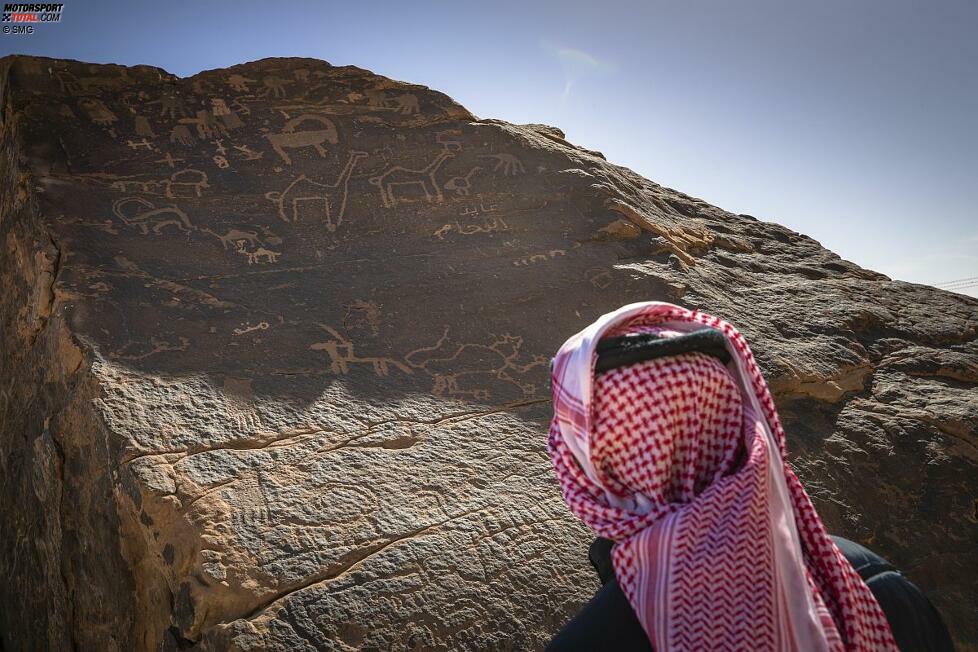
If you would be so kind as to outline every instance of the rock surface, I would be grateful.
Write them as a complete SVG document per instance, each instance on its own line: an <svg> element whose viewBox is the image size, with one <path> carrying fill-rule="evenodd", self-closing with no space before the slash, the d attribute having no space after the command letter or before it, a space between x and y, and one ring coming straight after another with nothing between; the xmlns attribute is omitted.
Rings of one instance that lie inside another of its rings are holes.
<svg viewBox="0 0 978 652"><path fill-rule="evenodd" d="M312 59L268 59L181 79L162 70L29 57L2 58L0 172L0 633L2 649L156 650L537 649L589 596L597 582L585 559L589 533L564 508L544 449L549 416L548 359L564 339L604 312L637 300L669 300L725 317L745 332L778 398L796 466L831 530L866 543L901 566L942 610L962 651L978 647L978 299L896 281L841 259L808 237L662 187L571 144L557 128L478 119L442 93Z"/></svg>

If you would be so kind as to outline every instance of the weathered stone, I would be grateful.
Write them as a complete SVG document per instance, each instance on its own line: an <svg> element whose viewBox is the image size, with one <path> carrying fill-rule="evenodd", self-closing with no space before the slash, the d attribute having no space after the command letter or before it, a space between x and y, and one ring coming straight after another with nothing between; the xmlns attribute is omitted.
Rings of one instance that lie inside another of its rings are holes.
<svg viewBox="0 0 978 652"><path fill-rule="evenodd" d="M531 649L540 647L597 587L585 554L590 535L564 507L544 449L549 416L548 358L568 335L623 303L652 299L678 301L727 318L745 332L776 394L798 468L832 531L863 541L905 569L942 610L962 650L976 650L978 587L978 301L867 271L782 226L730 213L649 181L571 144L557 128L477 119L442 93L312 59L269 59L180 79L157 68L112 66L28 57L2 58L2 133L0 137L0 555L0 633L3 649Z"/></svg>

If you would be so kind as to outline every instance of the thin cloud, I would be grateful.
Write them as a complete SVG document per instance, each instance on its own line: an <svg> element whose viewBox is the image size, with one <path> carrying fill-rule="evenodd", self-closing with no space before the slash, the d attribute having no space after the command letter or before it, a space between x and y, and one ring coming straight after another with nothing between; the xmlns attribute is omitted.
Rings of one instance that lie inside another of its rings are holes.
<svg viewBox="0 0 978 652"><path fill-rule="evenodd" d="M614 63L600 58L584 50L563 46L547 40L541 40L541 47L547 55L557 60L563 70L565 82L560 98L561 104L565 103L574 84L588 75L601 74L609 74L617 72L617 67Z"/></svg>

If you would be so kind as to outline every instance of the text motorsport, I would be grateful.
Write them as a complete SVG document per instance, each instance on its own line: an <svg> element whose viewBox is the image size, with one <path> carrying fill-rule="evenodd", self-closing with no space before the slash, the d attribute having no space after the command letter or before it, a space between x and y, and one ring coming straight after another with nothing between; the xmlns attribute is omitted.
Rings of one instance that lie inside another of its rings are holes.
<svg viewBox="0 0 978 652"><path fill-rule="evenodd" d="M64 3L4 3L1 22L4 23L2 31L5 34L33 34L35 23L55 23L60 22ZM6 23L18 23L11 26Z"/></svg>

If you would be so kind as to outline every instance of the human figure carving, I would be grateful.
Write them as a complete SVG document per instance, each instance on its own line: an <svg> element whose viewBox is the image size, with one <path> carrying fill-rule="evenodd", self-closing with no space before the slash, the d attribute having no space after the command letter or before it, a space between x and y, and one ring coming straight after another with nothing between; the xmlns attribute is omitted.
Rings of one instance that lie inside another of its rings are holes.
<svg viewBox="0 0 978 652"><path fill-rule="evenodd" d="M80 101L81 106L86 112L93 123L102 126L110 126L119 119L101 100L89 98L85 98Z"/></svg>
<svg viewBox="0 0 978 652"><path fill-rule="evenodd" d="M174 94L169 94L161 97L159 101L153 103L159 103L161 107L160 117L177 118L177 112L181 116L186 116L186 110L183 102L181 98Z"/></svg>
<svg viewBox="0 0 978 652"><path fill-rule="evenodd" d="M303 114L286 122L280 134L265 134L268 140L285 163L291 165L292 160L285 150L313 146L322 158L328 154L324 143L336 144L338 140L338 134L334 123L326 117L313 114ZM322 129L303 130L297 131L295 127L304 122L314 122L322 125Z"/></svg>
<svg viewBox="0 0 978 652"><path fill-rule="evenodd" d="M151 126L147 118L143 116L136 116L134 119L134 127L136 135L142 137L155 139L156 135Z"/></svg>
<svg viewBox="0 0 978 652"><path fill-rule="evenodd" d="M271 93L275 98L284 98L286 95L285 85L293 83L292 80L283 79L273 76L269 76L262 79L264 87L266 87L265 94Z"/></svg>
<svg viewBox="0 0 978 652"><path fill-rule="evenodd" d="M175 142L185 146L193 146L196 141L189 129L184 125L177 125L172 128L170 135L170 142Z"/></svg>
<svg viewBox="0 0 978 652"><path fill-rule="evenodd" d="M393 208L398 202L398 198L395 194L394 189L399 186L413 186L420 187L428 202L440 203L443 199L442 192L435 177L440 166L449 158L455 156L452 152L442 151L426 166L420 169L407 168L399 165L391 167L381 175L370 178L369 182L379 188L384 208Z"/></svg>
<svg viewBox="0 0 978 652"><path fill-rule="evenodd" d="M59 82L62 92L71 95L75 95L81 93L81 87L75 75L68 71L62 70L55 73L55 75Z"/></svg>
<svg viewBox="0 0 978 652"><path fill-rule="evenodd" d="M215 134L219 133L224 136L228 136L229 133L223 124L217 120L213 114L207 110L197 110L195 118L181 118L179 122L185 124L191 124L195 125L198 135L202 139L209 139L215 137Z"/></svg>

